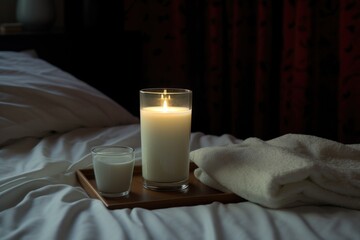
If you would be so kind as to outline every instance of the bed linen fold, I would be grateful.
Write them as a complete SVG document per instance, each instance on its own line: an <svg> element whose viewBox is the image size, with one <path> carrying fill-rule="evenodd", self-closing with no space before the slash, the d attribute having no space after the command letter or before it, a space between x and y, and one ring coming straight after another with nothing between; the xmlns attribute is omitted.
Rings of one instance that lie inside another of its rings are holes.
<svg viewBox="0 0 360 240"><path fill-rule="evenodd" d="M195 170L195 176L204 183L222 191L231 191L248 200L270 208L280 208L294 206L319 204L332 205L356 209L360 209L360 145L346 145L326 139L308 135L294 134L288 134L266 141L256 138L245 139L242 143L225 146L201 148L190 153L190 159L200 167Z"/></svg>
<svg viewBox="0 0 360 240"><path fill-rule="evenodd" d="M360 235L360 211L334 207L324 207L310 206L276 210L265 208L250 202L231 204L214 203L189 207L178 207L153 210L148 210L140 208L108 210L99 200L90 198L76 181L75 170L87 166L91 161L88 154L93 145L128 145L140 150L140 139L139 124L125 126L120 126L109 128L97 128L79 129L63 134L58 134L40 139L32 138L22 140L0 149L0 182L3 186L0 191L0 239L12 240L23 239L138 239L286 239L290 236L294 239L345 239L351 236ZM211 146L224 146L243 142L229 135L213 136L200 133L191 133L191 150ZM3 172L13 166L7 174Z"/></svg>

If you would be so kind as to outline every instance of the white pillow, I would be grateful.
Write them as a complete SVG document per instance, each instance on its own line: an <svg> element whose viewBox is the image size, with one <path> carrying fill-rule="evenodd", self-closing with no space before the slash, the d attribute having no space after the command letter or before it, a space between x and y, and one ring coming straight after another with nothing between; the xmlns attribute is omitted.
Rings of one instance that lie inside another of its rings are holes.
<svg viewBox="0 0 360 240"><path fill-rule="evenodd" d="M103 127L138 123L139 119L131 114L121 106L91 86L77 79L69 74L42 60L25 53L15 52L0 52L0 146L4 145L14 140L25 137L42 137L54 132L64 132L83 127Z"/></svg>

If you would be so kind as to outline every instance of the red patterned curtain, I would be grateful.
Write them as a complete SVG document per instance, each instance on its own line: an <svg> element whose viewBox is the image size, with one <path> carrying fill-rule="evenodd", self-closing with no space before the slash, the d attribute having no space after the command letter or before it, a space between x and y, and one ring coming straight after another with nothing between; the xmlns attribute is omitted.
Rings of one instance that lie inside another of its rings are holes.
<svg viewBox="0 0 360 240"><path fill-rule="evenodd" d="M125 30L141 32L143 37L143 74L147 87L184 87L194 90L193 109L193 130L211 134L229 133L241 138L253 136L266 139L289 133L311 134L347 143L360 142L360 2L355 0L285 0L281 1L253 0L156 0L125 0L126 17L125 22Z"/></svg>

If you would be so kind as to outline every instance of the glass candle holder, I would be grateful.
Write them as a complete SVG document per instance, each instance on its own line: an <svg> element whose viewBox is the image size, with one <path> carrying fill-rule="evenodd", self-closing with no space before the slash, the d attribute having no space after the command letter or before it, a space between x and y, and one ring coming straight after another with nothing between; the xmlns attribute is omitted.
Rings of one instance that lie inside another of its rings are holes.
<svg viewBox="0 0 360 240"><path fill-rule="evenodd" d="M192 91L187 89L167 88L169 89L159 88L140 89L140 114L141 136L142 158L142 166L143 186L147 189L161 191L182 191L188 188L189 172L189 157L192 109Z"/></svg>

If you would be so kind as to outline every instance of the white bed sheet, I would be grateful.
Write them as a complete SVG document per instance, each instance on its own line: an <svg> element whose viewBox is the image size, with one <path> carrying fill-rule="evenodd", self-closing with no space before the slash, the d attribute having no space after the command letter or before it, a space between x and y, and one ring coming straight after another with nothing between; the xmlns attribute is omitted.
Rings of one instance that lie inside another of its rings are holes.
<svg viewBox="0 0 360 240"><path fill-rule="evenodd" d="M77 182L75 173L76 169L87 168L91 165L90 149L97 145L127 145L136 148L137 164L141 164L140 131L138 119L101 93L70 75L43 61L22 53L0 52L0 239L77 239L137 239L275 239L360 239L360 211L337 207L319 206L309 206L274 210L262 207L249 201L233 204L224 204L217 202L205 205L148 210L140 208L109 210L99 200L90 198ZM191 151L202 147L224 145L243 141L230 135L214 136L198 133L191 134Z"/></svg>
<svg viewBox="0 0 360 240"><path fill-rule="evenodd" d="M224 204L216 202L206 205L148 210L140 208L109 210L98 200L90 198L77 182L75 174L76 169L88 167L91 162L89 151L95 145L121 144L135 147L137 154L137 164L141 164L140 134L138 124L105 128L83 128L42 138L25 138L0 149L0 239L7 239L360 239L360 212L339 207L311 206L274 210L265 208L250 202L244 202L233 204ZM206 146L222 145L242 141L229 135L217 136L205 135L201 133L191 133L191 150Z"/></svg>

